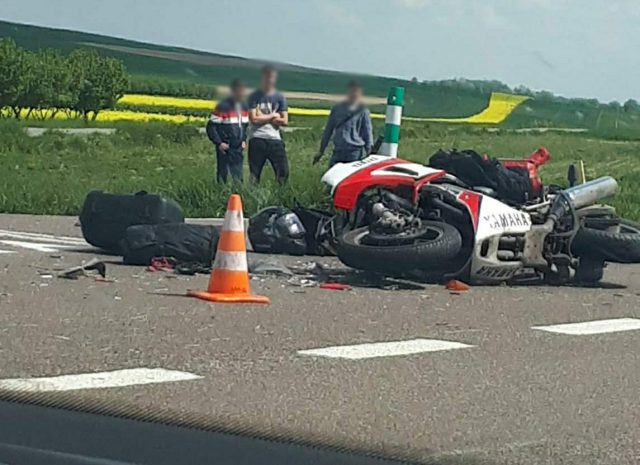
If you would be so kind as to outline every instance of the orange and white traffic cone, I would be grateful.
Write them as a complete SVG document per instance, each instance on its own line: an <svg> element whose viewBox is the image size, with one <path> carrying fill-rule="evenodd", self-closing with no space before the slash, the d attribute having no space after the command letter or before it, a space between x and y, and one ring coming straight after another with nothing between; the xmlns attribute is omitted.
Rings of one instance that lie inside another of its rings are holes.
<svg viewBox="0 0 640 465"><path fill-rule="evenodd" d="M269 297L253 295L250 291L246 249L243 212L241 197L237 194L232 194L229 199L221 234L207 291L197 291L189 290L187 295L212 302L231 303L258 303L269 304Z"/></svg>

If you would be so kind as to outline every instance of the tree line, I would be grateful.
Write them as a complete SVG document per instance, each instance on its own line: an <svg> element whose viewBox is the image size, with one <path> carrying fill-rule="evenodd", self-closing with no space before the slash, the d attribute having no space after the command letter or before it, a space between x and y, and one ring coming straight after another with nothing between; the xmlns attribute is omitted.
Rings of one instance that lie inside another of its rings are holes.
<svg viewBox="0 0 640 465"><path fill-rule="evenodd" d="M168 79L163 77L143 76L135 76L131 76L129 86L127 91L131 93L180 97L205 99L212 100L217 98L217 92L216 87L212 85L186 81Z"/></svg>
<svg viewBox="0 0 640 465"><path fill-rule="evenodd" d="M512 88L506 84L496 80L476 80L461 78L436 81L423 81L423 84L438 87L488 95L494 92L499 92L529 96L540 102L561 104L565 105L568 104L590 108L598 108L604 105L614 108L621 108L626 112L633 112L640 111L640 104L633 98L627 100L622 104L616 100L606 103L601 102L597 99L593 98L585 98L565 97L554 94L548 91L540 91L529 89L528 87L521 85ZM414 77L411 82L418 84L418 80Z"/></svg>
<svg viewBox="0 0 640 465"><path fill-rule="evenodd" d="M102 56L92 49L76 49L66 57L54 50L47 49L34 52L18 47L11 39L0 39L0 117L26 118L30 117L41 119L53 118L62 111L69 117L95 119L102 110L113 109L128 87L129 79L123 64L118 59Z"/></svg>

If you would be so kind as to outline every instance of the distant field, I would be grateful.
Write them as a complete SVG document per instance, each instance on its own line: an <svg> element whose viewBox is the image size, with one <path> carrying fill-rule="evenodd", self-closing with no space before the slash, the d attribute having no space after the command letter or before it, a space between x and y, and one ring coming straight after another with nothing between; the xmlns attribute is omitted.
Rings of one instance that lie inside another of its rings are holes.
<svg viewBox="0 0 640 465"><path fill-rule="evenodd" d="M138 122L159 121L179 124L186 123L204 124L216 104L214 100L184 98L164 96L132 94L127 94L120 99L115 110L102 110L94 121L101 123L120 121L133 121ZM477 114L457 119L453 118L448 119L405 117L404 121L411 121L465 124L498 124L503 122L527 97L496 93L490 97L486 108ZM19 113L22 119L30 117L32 121L50 120L61 121L70 119L68 112L61 111L53 112L47 109L38 109L30 110L26 109ZM324 108L314 108L289 106L289 114L293 117L320 117L325 118L329 116L330 110L324 101ZM372 119L384 120L386 114L371 112ZM10 117L11 113L9 109L0 109L0 116Z"/></svg>
<svg viewBox="0 0 640 465"><path fill-rule="evenodd" d="M132 94L128 94L119 100L118 109L144 111L147 119L153 119L153 114L162 114L162 120L171 121L165 117L167 112L175 118L175 122L185 122L184 117L207 117L210 113L216 102L212 100L179 98L174 97ZM481 124L498 124L504 121L522 102L526 101L527 97L497 93L493 93L487 103L487 107L477 114L457 119L453 118L446 119L407 117L406 120L411 121L456 123ZM327 117L330 112L328 108L301 108L290 105L289 112L291 116L314 116ZM372 112L372 119L384 119L385 114ZM108 113L108 118L113 120L118 111ZM122 115L122 120L131 115L127 113Z"/></svg>
<svg viewBox="0 0 640 465"><path fill-rule="evenodd" d="M146 80L166 82L166 86L186 96L179 83L199 84L198 96L208 85L212 89L225 85L233 78L242 78L252 85L256 84L263 61L167 46L148 44L98 35L17 24L0 21L0 37L11 37L20 45L29 49L52 48L68 53L79 47L94 47L102 53L121 59L138 85ZM375 111L382 111L381 101L391 86L400 85L406 88L405 116L448 119L466 117L480 113L486 106L492 92L515 93L505 85L495 81L437 81L422 82L367 75L359 76L370 96L379 100L373 102ZM550 95L542 94L519 106L503 124L511 128L547 127L585 128L611 138L640 138L640 109L603 104L593 100L561 99ZM323 100L313 94L342 95L346 81L354 76L342 73L286 64L281 64L281 88L298 94L292 98L299 107L323 108Z"/></svg>

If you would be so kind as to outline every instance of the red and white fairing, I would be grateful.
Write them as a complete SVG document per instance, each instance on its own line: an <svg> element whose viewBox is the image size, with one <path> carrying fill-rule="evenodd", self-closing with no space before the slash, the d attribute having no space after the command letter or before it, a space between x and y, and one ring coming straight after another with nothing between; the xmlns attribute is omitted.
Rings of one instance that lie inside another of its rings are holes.
<svg viewBox="0 0 640 465"><path fill-rule="evenodd" d="M474 228L473 248L470 265L471 278L476 282L492 282L503 281L513 276L521 267L521 262L499 259L498 254L500 238L504 236L521 236L531 230L531 217L525 212L517 210L490 196L449 184L442 178L449 175L444 171L400 159L377 155L373 155L357 162L336 164L323 175L322 181L330 186L336 208L350 211L354 209L362 192L373 187L382 187L395 188L408 185L413 191L413 201L417 202L421 188L428 183L439 180L438 187L455 194L459 202L467 208Z"/></svg>
<svg viewBox="0 0 640 465"><path fill-rule="evenodd" d="M322 181L330 186L336 208L350 211L354 208L361 193L372 186L387 187L394 188L402 185L413 186L414 191L414 201L416 201L421 187L425 184L446 175L445 171L427 167L423 165L381 155L372 155L362 160L349 163L338 163L328 170L322 177Z"/></svg>
<svg viewBox="0 0 640 465"><path fill-rule="evenodd" d="M470 276L474 282L500 282L512 278L522 267L520 260L505 260L498 257L500 239L505 236L517 237L522 236L531 230L531 219L529 214L512 208L492 197L471 191L465 190L457 195L458 200L465 205L471 217L475 231L474 244L470 265Z"/></svg>

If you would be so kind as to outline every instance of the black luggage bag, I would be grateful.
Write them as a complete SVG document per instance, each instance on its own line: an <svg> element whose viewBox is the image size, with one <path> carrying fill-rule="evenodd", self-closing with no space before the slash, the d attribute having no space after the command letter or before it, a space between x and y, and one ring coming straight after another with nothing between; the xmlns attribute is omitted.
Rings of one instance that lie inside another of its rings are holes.
<svg viewBox="0 0 640 465"><path fill-rule="evenodd" d="M526 172L525 173L505 168L499 160L487 157L483 157L473 150L464 150L460 151L453 149L451 150L439 150L429 159L428 166L438 169L442 169L455 176L470 187L484 187L489 188L496 192L498 198L511 203L520 205L529 200L529 195L533 190L531 180Z"/></svg>
<svg viewBox="0 0 640 465"><path fill-rule="evenodd" d="M125 238L122 242L123 260L125 264L134 265L149 265L154 257L171 257L181 263L196 263L210 267L215 254L219 237L218 231L214 226L179 223L173 224L141 225L127 227Z"/></svg>
<svg viewBox="0 0 640 465"><path fill-rule="evenodd" d="M144 224L183 223L184 217L181 207L174 201L157 195L140 192L134 195L123 195L106 193L99 191L93 191L87 195L80 215L80 219L83 235L86 241L95 246L113 253L121 254L120 242L124 239L126 230L129 226Z"/></svg>

